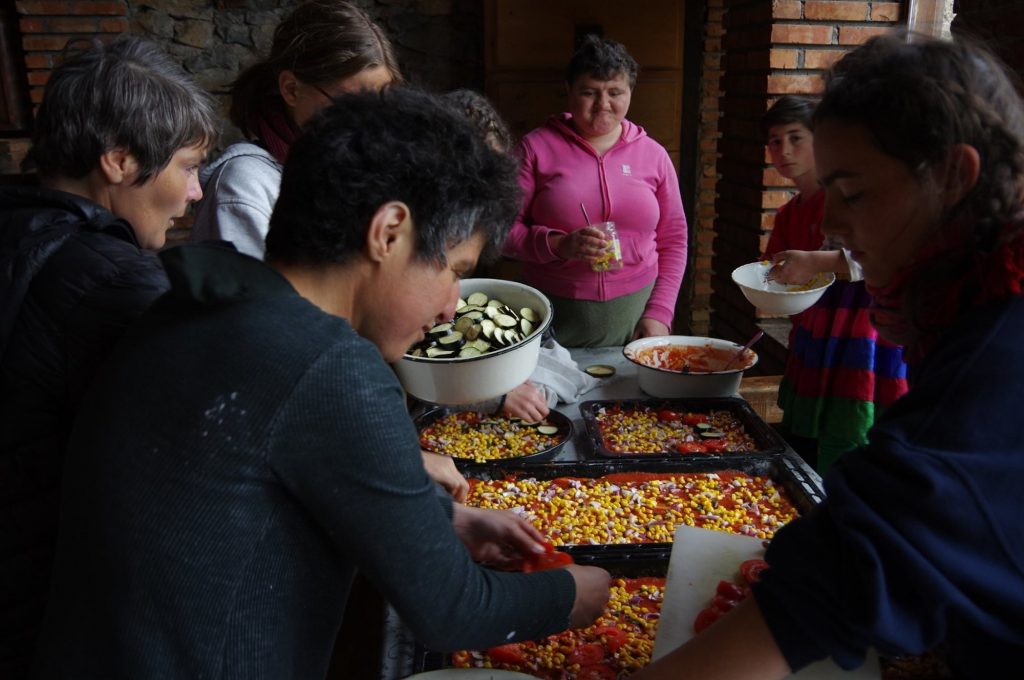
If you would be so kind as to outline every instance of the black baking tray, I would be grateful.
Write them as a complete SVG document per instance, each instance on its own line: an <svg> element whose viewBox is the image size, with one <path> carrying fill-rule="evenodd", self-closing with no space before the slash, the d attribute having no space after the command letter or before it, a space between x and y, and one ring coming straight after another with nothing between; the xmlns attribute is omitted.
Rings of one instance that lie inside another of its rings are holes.
<svg viewBox="0 0 1024 680"><path fill-rule="evenodd" d="M613 578L635 578L649 576L666 577L671 551L658 551L640 552L629 549L635 546L609 546L609 548L623 548L619 550L581 550L573 552L575 563L601 567L609 571ZM416 673L442 669L450 667L450 654L435 652L427 649L417 642L413 651L412 669Z"/></svg>
<svg viewBox="0 0 1024 680"><path fill-rule="evenodd" d="M621 460L626 459L663 459L693 461L706 458L731 460L737 456L770 456L783 454L787 449L786 444L777 432L760 418L747 401L737 397L682 399L664 399L654 398L586 401L578 405L586 430L581 439L586 442L584 448L592 458ZM667 409L679 412L690 412L705 413L721 410L728 411L734 415L754 441L756 449L751 451L708 453L680 453L676 451L648 452L613 452L605 446L596 419L598 409L616 406L626 408L648 407L657 410Z"/></svg>
<svg viewBox="0 0 1024 680"><path fill-rule="evenodd" d="M556 410L551 410L545 420L558 428L559 443L537 453L529 455L490 461L484 464L530 463L547 461L553 459L572 438L574 434L574 427L570 418ZM414 419L414 423L418 433L438 420L450 414L470 410L444 407L438 407L428 410ZM462 469L471 465L480 465L473 459L452 456L458 468ZM433 451L437 453L448 455L442 451Z"/></svg>
<svg viewBox="0 0 1024 680"><path fill-rule="evenodd" d="M775 456L747 456L735 454L727 458L719 456L707 456L685 460L641 459L574 461L553 461L531 465L492 464L467 466L461 470L467 478L490 480L503 479L509 476L546 480L562 477L600 477L608 474L626 472L675 473L738 471L754 476L768 477L781 486L788 495L800 515L805 514L825 498L825 494L817 481L805 472L800 462L791 454ZM624 559L629 559L628 555L654 555L671 551L671 542L626 544L574 544L559 548L575 556L592 552L620 555Z"/></svg>

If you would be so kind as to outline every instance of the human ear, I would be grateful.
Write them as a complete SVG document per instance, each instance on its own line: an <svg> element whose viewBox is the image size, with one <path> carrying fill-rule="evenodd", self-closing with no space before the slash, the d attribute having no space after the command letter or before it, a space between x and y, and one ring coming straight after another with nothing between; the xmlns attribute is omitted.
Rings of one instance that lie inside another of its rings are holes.
<svg viewBox="0 0 1024 680"><path fill-rule="evenodd" d="M137 167L134 157L125 149L119 147L107 151L100 155L99 162L99 169L107 183L113 185L120 185L134 178Z"/></svg>
<svg viewBox="0 0 1024 680"><path fill-rule="evenodd" d="M288 69L283 69L278 76L278 86L280 94L287 105L293 107L296 105L297 97L297 92L299 81L294 72Z"/></svg>
<svg viewBox="0 0 1024 680"><path fill-rule="evenodd" d="M956 144L951 148L947 164L947 168L943 204L946 209L951 208L960 202L974 187L977 183L980 171L980 155L974 147L966 144Z"/></svg>
<svg viewBox="0 0 1024 680"><path fill-rule="evenodd" d="M381 262L388 258L395 250L395 246L401 238L413 236L410 210L405 203L398 201L393 201L380 205L371 218L366 239L366 249L369 259L374 262Z"/></svg>

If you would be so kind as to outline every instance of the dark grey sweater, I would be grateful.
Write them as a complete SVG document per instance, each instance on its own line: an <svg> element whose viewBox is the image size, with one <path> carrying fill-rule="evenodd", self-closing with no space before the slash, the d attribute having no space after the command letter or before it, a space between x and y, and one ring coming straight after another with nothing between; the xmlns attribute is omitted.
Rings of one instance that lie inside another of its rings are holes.
<svg viewBox="0 0 1024 680"><path fill-rule="evenodd" d="M358 336L345 320L326 314L299 296L284 278L260 261L209 244L172 249L162 256L173 286L117 348L86 400L69 449L54 586L38 660L42 678L323 678L355 569L362 570L425 644L436 649L475 648L546 635L566 628L575 593L571 575L561 570L528 575L492 572L473 563L450 526L450 501L440 501L423 468L416 433L405 409L400 384L375 347Z"/></svg>

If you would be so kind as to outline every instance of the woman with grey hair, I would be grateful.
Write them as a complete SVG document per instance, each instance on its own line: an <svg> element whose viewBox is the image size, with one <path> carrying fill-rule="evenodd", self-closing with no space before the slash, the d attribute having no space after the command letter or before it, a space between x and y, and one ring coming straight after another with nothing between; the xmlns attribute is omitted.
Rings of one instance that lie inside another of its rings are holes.
<svg viewBox="0 0 1024 680"><path fill-rule="evenodd" d="M57 528L58 496L65 446L83 394L98 367L127 326L169 285L154 251L162 246L174 219L183 215L189 203L201 197L197 170L218 130L212 101L178 65L151 42L125 36L109 44L71 45L62 64L53 71L38 111L30 159L38 171L39 187L0 187L0 409L0 538L0 677L11 678L26 676L46 598Z"/></svg>

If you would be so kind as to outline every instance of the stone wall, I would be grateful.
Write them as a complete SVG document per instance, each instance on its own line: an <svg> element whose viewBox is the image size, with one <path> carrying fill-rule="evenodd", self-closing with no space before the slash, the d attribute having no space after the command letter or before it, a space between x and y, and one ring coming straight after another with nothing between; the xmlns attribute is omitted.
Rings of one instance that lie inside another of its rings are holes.
<svg viewBox="0 0 1024 680"><path fill-rule="evenodd" d="M207 89L225 102L228 87L241 68L268 52L275 25L302 0L16 0L31 102L38 105L47 79L68 39L93 36L105 39L126 31L153 38L175 56ZM354 0L383 26L395 45L400 66L409 81L433 89L445 90L460 87L483 88L483 5L477 0ZM238 134L228 128L224 142L236 140Z"/></svg>

